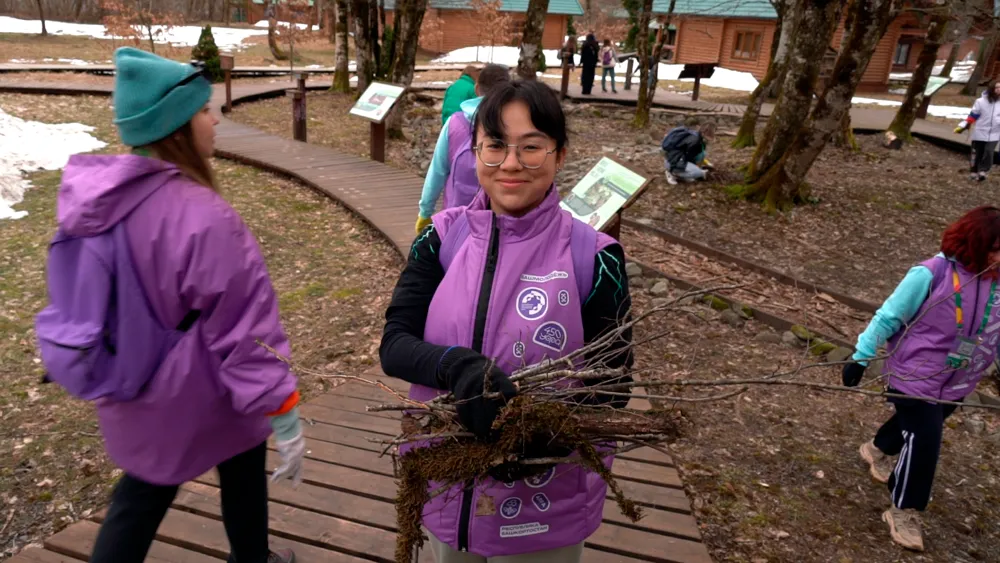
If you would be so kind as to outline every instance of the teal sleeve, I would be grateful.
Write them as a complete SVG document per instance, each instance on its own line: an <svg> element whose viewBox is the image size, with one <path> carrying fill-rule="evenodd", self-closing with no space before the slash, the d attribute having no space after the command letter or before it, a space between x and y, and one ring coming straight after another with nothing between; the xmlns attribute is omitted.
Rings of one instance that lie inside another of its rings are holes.
<svg viewBox="0 0 1000 563"><path fill-rule="evenodd" d="M293 439L301 433L301 426L298 407L296 407L286 413L279 415L270 417L270 423L274 432L277 442L284 442Z"/></svg>
<svg viewBox="0 0 1000 563"><path fill-rule="evenodd" d="M874 358L878 347L882 345L914 317L921 306L928 297L933 279L933 273L924 266L912 267L890 296L879 309L866 329L858 338L854 360L867 366L865 359Z"/></svg>
<svg viewBox="0 0 1000 563"><path fill-rule="evenodd" d="M441 130L428 171L426 175L419 204L419 213L421 217L429 218L433 215L436 203L443 189L450 171L448 133L447 123Z"/></svg>

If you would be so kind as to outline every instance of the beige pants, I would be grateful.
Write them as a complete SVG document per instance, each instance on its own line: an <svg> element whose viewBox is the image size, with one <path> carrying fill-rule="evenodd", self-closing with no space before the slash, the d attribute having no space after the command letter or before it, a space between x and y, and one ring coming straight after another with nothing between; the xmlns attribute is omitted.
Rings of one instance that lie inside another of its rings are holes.
<svg viewBox="0 0 1000 563"><path fill-rule="evenodd" d="M446 544L441 542L432 534L428 534L431 550L434 555L436 563L580 563L584 544L580 543L572 546L549 550L510 556L483 557L471 553L455 551Z"/></svg>

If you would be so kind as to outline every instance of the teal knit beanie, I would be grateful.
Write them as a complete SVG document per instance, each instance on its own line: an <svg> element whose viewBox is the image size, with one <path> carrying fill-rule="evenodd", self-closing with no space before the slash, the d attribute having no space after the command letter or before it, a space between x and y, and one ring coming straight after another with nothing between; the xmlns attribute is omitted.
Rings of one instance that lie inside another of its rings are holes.
<svg viewBox="0 0 1000 563"><path fill-rule="evenodd" d="M200 71L194 66L169 60L147 52L129 47L122 47L115 51L116 73L114 91L115 124L118 128L121 139L125 145L135 147L146 145L165 138L190 121L208 102L212 93L212 86L208 80L198 75Z"/></svg>

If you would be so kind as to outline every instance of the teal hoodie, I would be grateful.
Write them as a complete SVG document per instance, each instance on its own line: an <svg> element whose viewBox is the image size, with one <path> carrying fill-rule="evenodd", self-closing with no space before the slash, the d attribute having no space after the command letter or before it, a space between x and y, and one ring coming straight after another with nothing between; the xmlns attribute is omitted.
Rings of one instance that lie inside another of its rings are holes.
<svg viewBox="0 0 1000 563"><path fill-rule="evenodd" d="M433 215L436 204L451 172L450 168L448 132L448 126L446 122L441 130L425 180L419 204L419 216L425 218L429 218ZM476 111L483 98L477 97L465 101L460 104L461 111L469 121L473 122Z"/></svg>
<svg viewBox="0 0 1000 563"><path fill-rule="evenodd" d="M926 266L919 265L911 268L892 293L878 310L866 329L858 338L854 360L867 366L867 359L876 357L877 348L883 345L914 317L924 302L928 298L933 280L933 274Z"/></svg>

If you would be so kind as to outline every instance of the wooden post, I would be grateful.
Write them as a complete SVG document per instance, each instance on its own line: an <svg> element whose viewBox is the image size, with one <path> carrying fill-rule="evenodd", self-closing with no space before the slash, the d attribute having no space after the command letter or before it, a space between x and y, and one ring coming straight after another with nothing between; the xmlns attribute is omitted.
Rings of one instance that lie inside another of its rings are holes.
<svg viewBox="0 0 1000 563"><path fill-rule="evenodd" d="M226 102L222 109L223 113L229 113L232 109L231 73L234 68L234 57L231 55L220 55L220 66L224 72L224 76L226 96Z"/></svg>
<svg viewBox="0 0 1000 563"><path fill-rule="evenodd" d="M293 137L296 141L307 142L306 112L306 102L305 93L295 89L290 89L285 92L293 100Z"/></svg>
<svg viewBox="0 0 1000 563"><path fill-rule="evenodd" d="M694 80L694 85L692 95L692 101L696 101L699 99L700 91L700 82L702 74L702 66L698 64Z"/></svg>
<svg viewBox="0 0 1000 563"><path fill-rule="evenodd" d="M370 130L370 149L371 159L383 163L385 162L385 153L386 127L384 122L372 122Z"/></svg>
<svg viewBox="0 0 1000 563"><path fill-rule="evenodd" d="M626 72L624 90L631 90L631 84L633 71L633 67L634 59L630 57L627 63L627 68Z"/></svg>
<svg viewBox="0 0 1000 563"><path fill-rule="evenodd" d="M567 96L569 79L570 71L570 67L568 63L564 57L562 64L562 73L560 91L560 99L565 100Z"/></svg>
<svg viewBox="0 0 1000 563"><path fill-rule="evenodd" d="M619 211L615 216L611 223L610 222L606 228L605 226L604 233L616 240L620 240L620 236L621 222L622 211Z"/></svg>
<svg viewBox="0 0 1000 563"><path fill-rule="evenodd" d="M301 72L293 73L293 77L296 82L298 91L304 94L306 93L306 74Z"/></svg>

